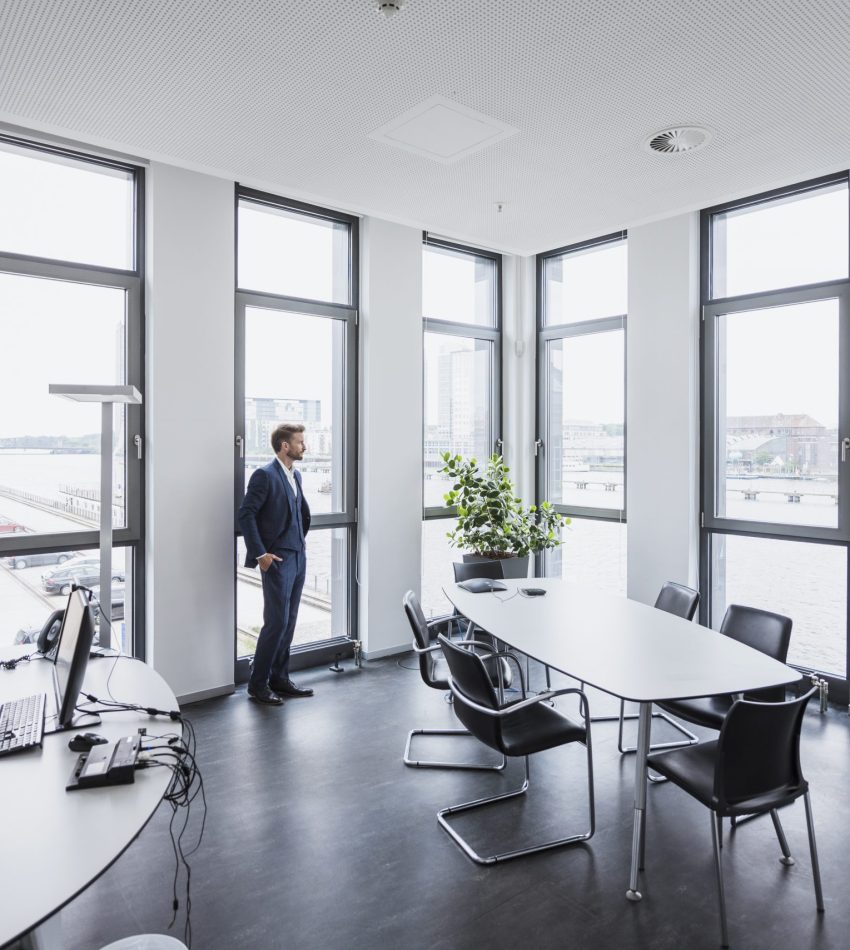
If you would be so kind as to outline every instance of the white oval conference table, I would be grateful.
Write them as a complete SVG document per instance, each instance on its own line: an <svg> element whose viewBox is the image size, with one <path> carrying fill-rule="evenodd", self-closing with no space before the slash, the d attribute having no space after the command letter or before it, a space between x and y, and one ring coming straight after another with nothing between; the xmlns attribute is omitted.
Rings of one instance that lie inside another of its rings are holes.
<svg viewBox="0 0 850 950"><path fill-rule="evenodd" d="M660 701L734 693L788 684L801 678L800 672L714 631L638 602L556 579L504 580L507 590L474 594L455 584L444 587L444 594L463 616L510 647L554 669L619 698L640 704L635 776L633 833L628 900L641 900L638 882L642 850L647 782L646 760L650 744L652 703ZM521 590L530 587L546 589L545 596L529 597Z"/></svg>
<svg viewBox="0 0 850 950"><path fill-rule="evenodd" d="M160 803L172 774L168 769L149 769L136 773L134 784L66 792L65 787L79 754L68 748L69 739L79 732L92 731L114 740L133 734L143 726L151 736L179 731L179 723L137 712L117 712L102 716L102 725L44 735L43 747L0 757L0 813L3 823L3 839L0 851L0 947L39 926L31 946L62 947L60 915L40 926L103 873L137 837ZM126 657L115 658L90 659L84 682L85 691L105 700L111 698L166 710L178 710L174 694L162 678L146 664ZM39 692L46 692L48 716L53 705L52 662L39 658L9 671L0 669L0 702ZM0 658L7 659L33 649L29 645L25 649L3 648Z"/></svg>

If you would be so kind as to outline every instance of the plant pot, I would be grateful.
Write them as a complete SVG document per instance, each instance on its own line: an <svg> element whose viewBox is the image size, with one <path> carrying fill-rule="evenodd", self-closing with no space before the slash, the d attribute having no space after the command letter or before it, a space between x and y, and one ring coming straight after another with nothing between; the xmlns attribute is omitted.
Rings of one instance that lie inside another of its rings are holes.
<svg viewBox="0 0 850 950"><path fill-rule="evenodd" d="M515 555L503 558L488 558L476 553L463 553L462 558L465 563L470 563L484 561L498 561L502 564L503 574L506 579L523 579L529 577L530 560L530 556L518 557Z"/></svg>

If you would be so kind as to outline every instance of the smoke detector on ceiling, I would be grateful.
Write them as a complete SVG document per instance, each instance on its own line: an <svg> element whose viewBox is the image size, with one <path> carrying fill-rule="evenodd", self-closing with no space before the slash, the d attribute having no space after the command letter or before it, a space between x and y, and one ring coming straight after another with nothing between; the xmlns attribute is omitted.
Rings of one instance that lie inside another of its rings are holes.
<svg viewBox="0 0 850 950"><path fill-rule="evenodd" d="M406 0L374 0L374 8L388 18L393 16L400 11L405 6Z"/></svg>
<svg viewBox="0 0 850 950"><path fill-rule="evenodd" d="M677 155L697 151L707 146L712 141L712 134L705 128L693 126L683 126L664 129L649 136L643 141L643 148L648 151L659 154L668 155Z"/></svg>

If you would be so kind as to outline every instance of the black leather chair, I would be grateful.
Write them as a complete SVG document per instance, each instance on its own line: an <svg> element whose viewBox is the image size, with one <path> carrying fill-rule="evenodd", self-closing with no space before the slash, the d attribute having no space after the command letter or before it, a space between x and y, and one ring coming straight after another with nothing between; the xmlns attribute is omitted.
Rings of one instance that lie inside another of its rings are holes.
<svg viewBox="0 0 850 950"><path fill-rule="evenodd" d="M756 608L738 605L729 605L720 628L720 633L749 646L783 663L787 657L793 621L787 617ZM719 695L703 698L666 701L658 704L664 711L693 724L719 730L737 697L730 695ZM784 687L761 690L748 694L745 698L766 702L784 700Z"/></svg>
<svg viewBox="0 0 850 950"><path fill-rule="evenodd" d="M431 688L449 693L449 677L448 668L441 654L440 644L431 644L431 627L445 623L445 619L427 622L415 592L409 591L403 597L403 606L414 636L413 648L418 657L420 674L424 683ZM456 763L436 760L420 760L411 758L411 744L415 735L440 736L469 736L467 729L413 729L408 735L403 760L406 766L418 768L439 768L473 770L502 771L508 762L504 756L497 765ZM503 657L489 662L498 687L504 687L512 682L510 667Z"/></svg>
<svg viewBox="0 0 850 950"><path fill-rule="evenodd" d="M455 713L471 734L489 747L509 757L525 757L525 779L520 789L446 808L438 812L438 822L467 855L478 864L492 864L587 840L595 833L595 810L590 722L587 698L581 690L574 688L559 689L526 699L521 673L522 699L505 704L500 702L482 659L464 641L452 642L440 634L438 638L450 671L450 687L455 699ZM448 816L512 798L525 793L529 786L529 755L572 742L582 742L586 748L590 830L542 844L483 857L448 823ZM545 703L555 697L567 694L577 694L580 700L583 722L575 722ZM496 654L497 658L513 658L511 654Z"/></svg>
<svg viewBox="0 0 850 950"><path fill-rule="evenodd" d="M654 607L689 621L693 619L699 603L700 596L697 591L677 583L668 581L664 583L655 602ZM665 712L653 712L651 717L663 719L685 736L684 740L659 743L650 746L651 750L671 749L692 745L699 742L699 738ZM625 702L621 699L619 721L618 748L621 754L636 752L636 746L624 746L623 741L624 720L637 720L638 714L625 715ZM609 721L617 717L603 717Z"/></svg>
<svg viewBox="0 0 850 950"><path fill-rule="evenodd" d="M483 560L468 562L452 562L455 583L461 583L471 579L480 578L487 578L495 580L502 580L504 576L501 562L497 560ZM472 622L466 621L467 625L463 633L466 638L472 638L475 629ZM458 624L462 619L455 608L452 616Z"/></svg>
<svg viewBox="0 0 850 950"><path fill-rule="evenodd" d="M817 690L813 689L798 699L777 704L737 700L727 712L718 739L685 749L654 754L647 759L650 766L710 809L712 834L721 919L722 946L729 946L721 855L723 818L770 813L782 853L781 862L786 865L795 864L776 810L803 796L805 808L817 910L823 913L824 905L808 784L802 773L799 751L801 726L807 703Z"/></svg>

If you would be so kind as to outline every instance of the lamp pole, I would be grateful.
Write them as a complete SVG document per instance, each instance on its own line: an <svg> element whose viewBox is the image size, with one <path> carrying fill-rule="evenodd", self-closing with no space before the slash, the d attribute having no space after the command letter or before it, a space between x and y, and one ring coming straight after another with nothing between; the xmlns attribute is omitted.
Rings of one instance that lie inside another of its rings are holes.
<svg viewBox="0 0 850 950"><path fill-rule="evenodd" d="M80 402L101 402L101 470L100 493L100 627L98 646L111 647L112 595L111 589L112 573L113 496L112 491L113 461L113 425L115 404L142 404L142 398L135 386L119 385L89 386L81 385L49 384L49 393Z"/></svg>

